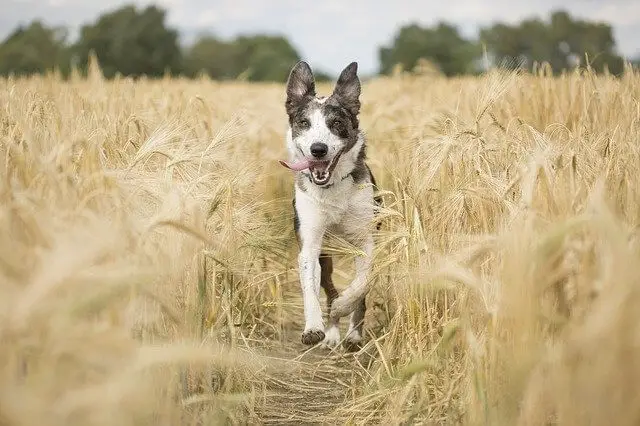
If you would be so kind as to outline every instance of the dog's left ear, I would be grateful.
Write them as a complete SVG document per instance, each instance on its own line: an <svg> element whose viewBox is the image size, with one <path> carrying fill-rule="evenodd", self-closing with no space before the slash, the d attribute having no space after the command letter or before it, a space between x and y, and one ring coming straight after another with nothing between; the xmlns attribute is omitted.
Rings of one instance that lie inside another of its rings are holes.
<svg viewBox="0 0 640 426"><path fill-rule="evenodd" d="M359 113L361 104L359 99L361 92L361 85L357 73L358 66L356 62L351 62L340 74L333 93L340 101L352 114L356 115Z"/></svg>

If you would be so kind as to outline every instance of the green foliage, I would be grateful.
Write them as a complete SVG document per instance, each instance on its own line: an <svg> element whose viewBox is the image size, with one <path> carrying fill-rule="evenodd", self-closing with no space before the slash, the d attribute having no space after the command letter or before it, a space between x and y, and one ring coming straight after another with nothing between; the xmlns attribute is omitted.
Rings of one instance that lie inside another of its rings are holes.
<svg viewBox="0 0 640 426"><path fill-rule="evenodd" d="M64 28L48 28L38 21L34 21L27 28L19 27L0 44L0 75L6 76L12 73L18 76L34 74L42 74L49 70L60 69L65 75L69 70L69 61L68 50L65 44L67 34Z"/></svg>
<svg viewBox="0 0 640 426"><path fill-rule="evenodd" d="M74 53L78 55L81 67L87 67L89 53L94 50L104 74L108 78L112 77L117 73L128 76L160 76L167 71L174 73L180 72L182 60L177 31L165 27L165 11L155 6L150 6L141 11L130 5L102 15L94 24L82 26L80 39L74 48Z"/></svg>
<svg viewBox="0 0 640 426"><path fill-rule="evenodd" d="M62 28L48 28L36 20L27 27L19 27L0 44L0 75L28 75L58 68L64 75L68 75L73 60L86 72L90 52L94 52L106 78L117 75L158 77L167 72L195 77L202 72L217 80L241 79L249 81L285 82L291 68L301 57L294 47L284 36L256 34L240 36L232 40L223 40L211 35L203 36L183 52L178 43L178 32L165 24L166 11L156 5L139 10L132 4L102 14L95 22L82 27L78 42L70 47L66 42L66 30ZM505 67L523 66L529 68L536 63L548 62L555 73L575 66L588 64L596 72L607 70L616 75L624 70L624 60L616 52L611 26L605 23L584 21L572 18L566 11L555 11L547 22L531 18L514 25L499 23L481 30L479 41L463 38L455 26L442 22L432 27L422 27L414 23L400 28L389 46L379 48L380 74L390 74L397 64L410 72L426 60L446 76L479 73L484 46L494 65ZM327 81L335 77L314 68L317 81ZM637 68L640 58L630 63Z"/></svg>
<svg viewBox="0 0 640 426"><path fill-rule="evenodd" d="M610 24L596 23L573 19L567 12L557 11L552 13L548 23L534 18L526 20L517 25L497 24L481 30L480 37L497 64L501 66L517 66L522 65L529 67L535 63L549 62L555 73L571 68L580 62L585 66L587 59L590 66L597 72L603 72L606 66L611 73L618 74L623 70L623 59L615 53L615 42Z"/></svg>
<svg viewBox="0 0 640 426"><path fill-rule="evenodd" d="M300 58L299 54L286 38L279 36L255 35L251 36L241 36L229 42L222 41L212 36L205 36L199 39L189 50L186 56L186 70L188 74L193 75L203 72L213 78L222 80L242 78L251 81L266 81L285 82L291 68Z"/></svg>
<svg viewBox="0 0 640 426"><path fill-rule="evenodd" d="M390 47L383 47L379 49L380 70L381 74L389 74L395 65L402 65L404 69L411 70L417 65L420 59L426 59L438 67L443 74L451 76L475 72L475 61L479 56L480 51L475 43L465 39L459 34L457 28L445 23L440 23L433 28L423 28L414 23L400 29Z"/></svg>
<svg viewBox="0 0 640 426"><path fill-rule="evenodd" d="M232 45L211 36L206 36L201 38L185 53L185 72L187 75L194 76L200 73L204 73L210 76L211 78L224 80L236 77L235 71L230 65L234 64L236 54Z"/></svg>

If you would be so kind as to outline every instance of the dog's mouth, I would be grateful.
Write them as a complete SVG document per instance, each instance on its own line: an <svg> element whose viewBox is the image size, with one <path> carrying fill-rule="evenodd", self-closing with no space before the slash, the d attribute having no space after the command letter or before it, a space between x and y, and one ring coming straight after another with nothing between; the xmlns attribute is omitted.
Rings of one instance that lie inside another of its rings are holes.
<svg viewBox="0 0 640 426"><path fill-rule="evenodd" d="M310 160L305 158L294 162L288 162L280 159L280 164L294 171L298 171L309 170L309 175L313 183L319 186L323 186L327 184L331 178L333 172L342 152L340 151L330 160Z"/></svg>
<svg viewBox="0 0 640 426"><path fill-rule="evenodd" d="M327 184L331 176L332 169L331 165L335 160L331 161L315 161L310 164L309 169L312 180L315 184L321 186Z"/></svg>

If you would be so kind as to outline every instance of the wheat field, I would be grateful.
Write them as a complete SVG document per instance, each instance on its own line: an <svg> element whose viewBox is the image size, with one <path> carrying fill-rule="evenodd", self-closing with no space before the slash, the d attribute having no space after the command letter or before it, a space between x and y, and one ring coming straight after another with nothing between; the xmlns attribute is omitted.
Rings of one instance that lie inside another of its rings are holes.
<svg viewBox="0 0 640 426"><path fill-rule="evenodd" d="M291 204L293 175L276 161L285 157L284 85L167 78L156 80L104 79L94 62L87 77L62 81L58 75L0 80L0 146L2 157L0 196L0 426L294 424L633 425L640 421L640 343L640 273L637 269L640 213L640 74L630 69L620 78L580 70L553 78L545 68L529 74L494 70L482 76L449 79L436 75L396 75L363 82L361 123L368 137L368 158L384 201L382 228L378 232L365 327L365 344L357 354L303 346L299 341L303 325ZM333 275L342 289L350 281L354 250L338 241L329 248L339 256ZM321 84L318 91L327 95L333 85Z"/></svg>

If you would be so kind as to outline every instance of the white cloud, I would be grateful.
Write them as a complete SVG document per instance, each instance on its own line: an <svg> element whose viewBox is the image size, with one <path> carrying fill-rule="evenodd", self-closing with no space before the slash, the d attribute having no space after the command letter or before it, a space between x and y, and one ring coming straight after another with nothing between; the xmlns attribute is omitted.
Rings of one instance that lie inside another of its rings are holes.
<svg viewBox="0 0 640 426"><path fill-rule="evenodd" d="M590 13L587 15L592 19L603 20L617 26L625 26L638 25L640 18L640 2L622 2L618 3L606 3L596 8Z"/></svg>

